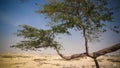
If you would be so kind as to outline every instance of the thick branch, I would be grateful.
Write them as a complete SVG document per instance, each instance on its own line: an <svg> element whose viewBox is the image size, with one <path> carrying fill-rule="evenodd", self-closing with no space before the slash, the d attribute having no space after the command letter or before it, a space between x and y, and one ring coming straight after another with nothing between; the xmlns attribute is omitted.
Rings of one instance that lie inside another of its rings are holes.
<svg viewBox="0 0 120 68"><path fill-rule="evenodd" d="M120 43L119 43L117 44L116 44L110 47L106 48L103 49L96 52L91 53L93 54L93 56L91 55L86 54L88 53L75 54L74 54L70 56L65 56L59 52L59 51L56 46L55 49L57 51L58 55L64 59L69 60L76 58L83 57L87 56L95 59L98 57L103 55L109 53L116 51L120 49Z"/></svg>
<svg viewBox="0 0 120 68"><path fill-rule="evenodd" d="M116 44L112 46L98 51L93 53L94 57L96 57L96 58L102 55L113 52L120 49L120 43Z"/></svg>
<svg viewBox="0 0 120 68"><path fill-rule="evenodd" d="M65 56L59 52L59 51L55 46L55 49L60 57L61 57L66 60L70 60L75 58L84 57L86 56L86 53L76 54L69 56Z"/></svg>

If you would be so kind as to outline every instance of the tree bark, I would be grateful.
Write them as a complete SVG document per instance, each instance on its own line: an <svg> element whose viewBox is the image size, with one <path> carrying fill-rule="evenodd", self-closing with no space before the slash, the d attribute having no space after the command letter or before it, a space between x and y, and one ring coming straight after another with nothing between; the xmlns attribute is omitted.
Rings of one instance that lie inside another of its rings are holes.
<svg viewBox="0 0 120 68"><path fill-rule="evenodd" d="M102 55L116 51L120 49L120 43L116 44L111 46L112 47L105 48L96 52L93 52L94 57L96 57L96 58Z"/></svg>
<svg viewBox="0 0 120 68"><path fill-rule="evenodd" d="M55 50L56 50L59 56L66 60L70 60L75 58L84 57L86 56L86 53L76 54L74 54L70 56L65 56L59 52L59 51L55 45Z"/></svg>
<svg viewBox="0 0 120 68"><path fill-rule="evenodd" d="M83 27L83 35L85 43L84 45L85 45L86 54L89 55L88 46L88 40L86 36L86 31L84 25Z"/></svg>

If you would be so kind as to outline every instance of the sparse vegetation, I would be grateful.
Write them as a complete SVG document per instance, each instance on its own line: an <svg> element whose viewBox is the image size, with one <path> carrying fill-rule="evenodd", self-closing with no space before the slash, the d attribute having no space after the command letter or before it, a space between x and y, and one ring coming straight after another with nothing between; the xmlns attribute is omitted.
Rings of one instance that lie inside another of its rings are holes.
<svg viewBox="0 0 120 68"><path fill-rule="evenodd" d="M78 60L74 59L69 61L65 61L65 60L59 58L58 56L54 55L30 55L32 56L26 55L20 55L14 54L16 55L12 54L11 54L7 55L8 56L12 56L12 60L11 61L11 57L3 58L5 57L0 57L0 67L3 68L95 68L95 67L94 63L92 59L88 58L84 59L86 58L76 59ZM120 58L119 56L110 56L109 58L105 56L98 58L98 60L100 64L101 68L119 68L120 64L119 60ZM2 56L6 56L4 53L4 55L0 55ZM24 58L23 58L24 56L28 56ZM17 57L14 57L15 56Z"/></svg>

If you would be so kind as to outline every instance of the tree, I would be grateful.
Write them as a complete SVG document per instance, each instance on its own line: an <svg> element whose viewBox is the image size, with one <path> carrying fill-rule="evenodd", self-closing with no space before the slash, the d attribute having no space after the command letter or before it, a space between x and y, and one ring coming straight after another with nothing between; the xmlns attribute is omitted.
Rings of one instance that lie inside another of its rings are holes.
<svg viewBox="0 0 120 68"><path fill-rule="evenodd" d="M26 39L17 44L10 47L16 47L25 50L35 50L41 48L47 48L49 47L54 48L61 57L67 60L70 60L75 58L87 56L93 59L95 59L94 60L96 67L97 68L99 68L99 66L98 62L96 58L100 56L117 50L120 49L120 43L116 44L111 47L103 49L99 51L93 53L89 53L88 44L90 42L94 40L98 40L102 33L106 32L107 28L107 23L113 21L113 14L112 9L107 7L107 1L105 0L68 0L50 0L43 6L44 7L36 12L38 13L45 14L46 18L50 18L51 22L50 21L49 25L51 28L47 30L41 29L37 29L33 27L26 25L22 25L20 26L24 29L18 30L17 35L18 36L22 36ZM70 35L69 29L73 29L77 31L80 31L83 36L85 43L84 45L85 47L86 52L81 54L76 54L69 56L65 56L60 53L59 51L59 49L60 51L62 46L56 41L55 40L56 35L62 34L66 34ZM113 24L113 28L108 28L118 33L119 33L119 29L118 26L114 26Z"/></svg>

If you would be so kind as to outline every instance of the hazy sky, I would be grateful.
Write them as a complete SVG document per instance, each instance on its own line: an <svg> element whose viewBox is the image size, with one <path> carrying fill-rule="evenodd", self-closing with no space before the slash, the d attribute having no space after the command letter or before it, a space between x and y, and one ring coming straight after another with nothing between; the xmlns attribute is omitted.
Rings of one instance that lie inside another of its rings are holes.
<svg viewBox="0 0 120 68"><path fill-rule="evenodd" d="M46 25L49 20L45 19L44 16L36 13L35 12L38 8L35 4L35 3L39 3L43 4L45 3L44 0L28 0L30 1L23 3L25 2L20 2L20 0L0 0L0 52L24 52L22 51L14 48L10 48L10 46L18 42L22 39L21 37L17 37L13 34L17 31L18 27L18 25L22 24L26 24L34 27L39 28L47 29L48 27ZM74 30L71 30L72 36L62 35L59 36L62 38L57 39L63 46L65 50L61 51L64 53L71 53L69 54L75 53L79 53L84 52L84 42L82 36L79 32L75 32ZM101 42L97 42L89 43L89 48L91 52L94 51L96 51L106 47L108 47L116 43L120 42L120 35L116 34L111 31L107 31L109 32L104 33L102 37L100 38L101 40ZM115 18L113 23L120 26L120 10L116 10L114 16ZM120 4L120 0L107 0L111 3L107 6L112 7L114 7L119 5ZM46 50L41 51L43 52L38 52L41 53L57 53L52 49L48 49Z"/></svg>

